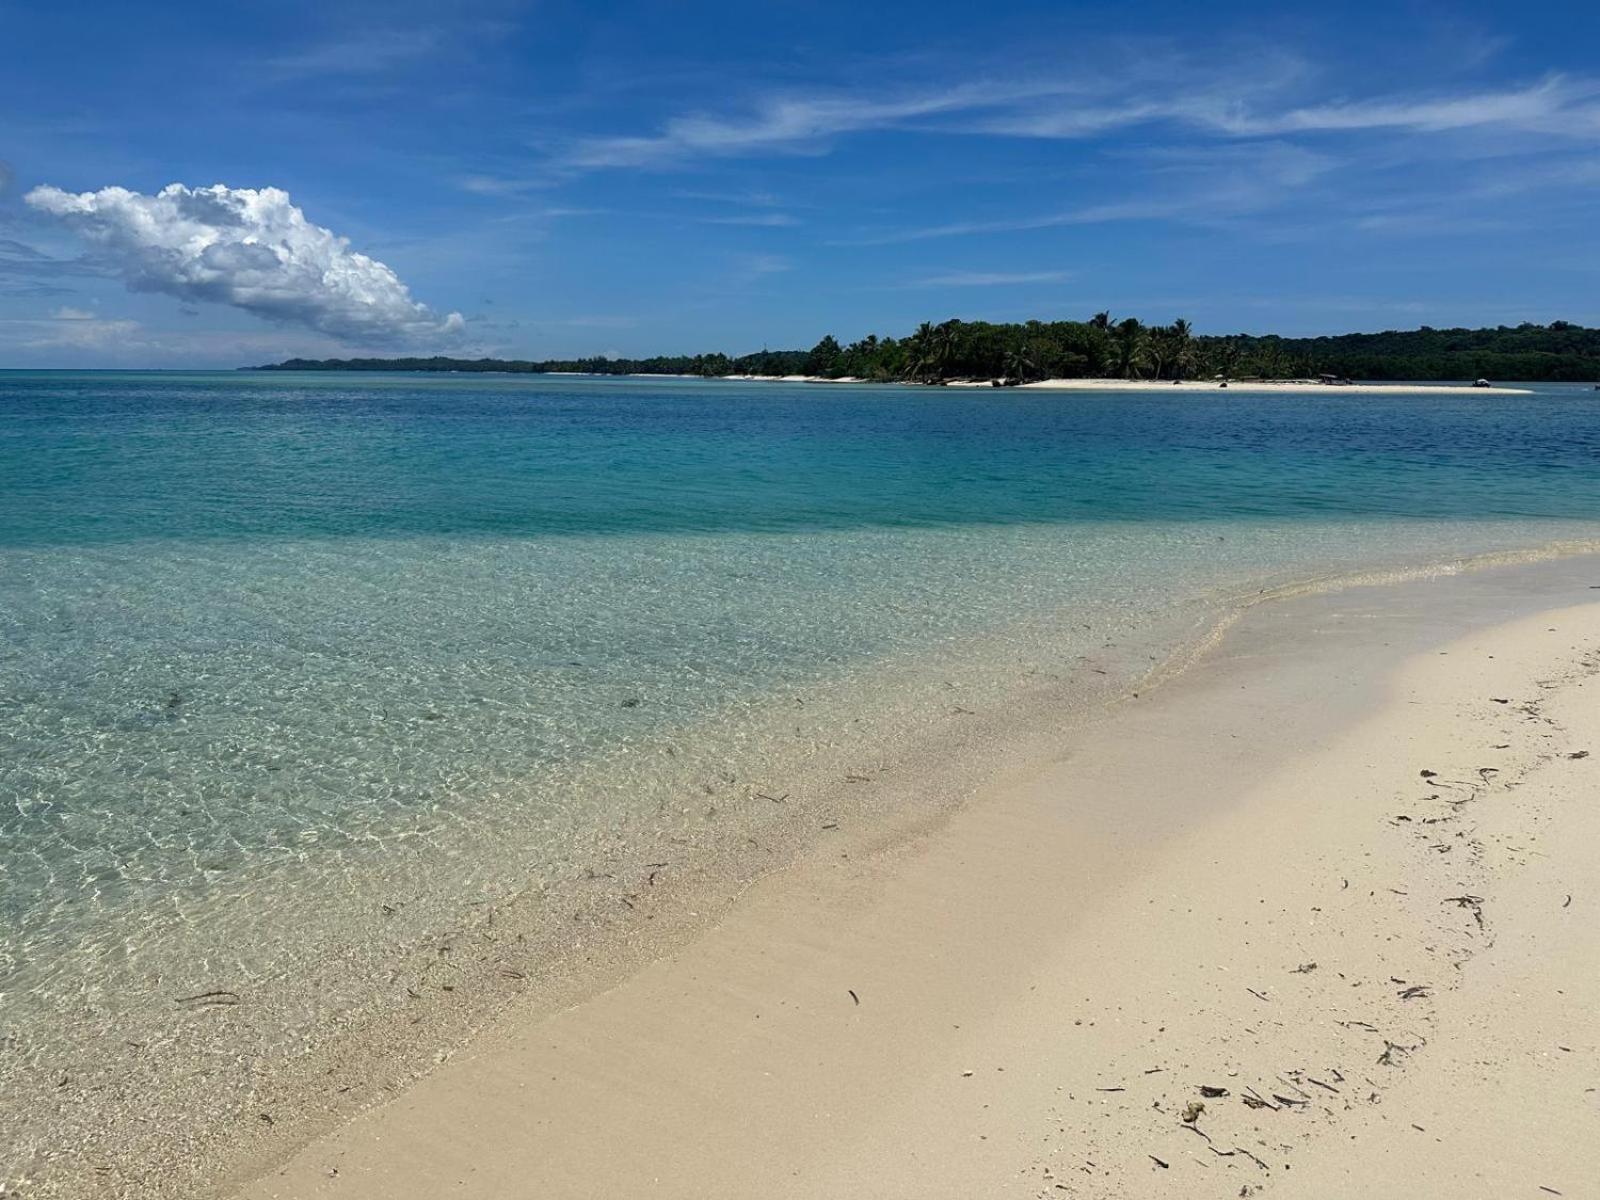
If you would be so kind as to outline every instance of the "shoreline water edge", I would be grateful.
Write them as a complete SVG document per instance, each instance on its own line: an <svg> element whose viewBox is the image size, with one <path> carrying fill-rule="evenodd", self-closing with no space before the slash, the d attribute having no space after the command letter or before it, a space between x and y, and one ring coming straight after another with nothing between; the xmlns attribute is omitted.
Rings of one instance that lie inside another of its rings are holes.
<svg viewBox="0 0 1600 1200"><path fill-rule="evenodd" d="M1401 1187L1411 1196L1578 1194L1597 1164L1587 1069L1600 1047L1592 1015L1600 950L1592 921L1597 777L1586 738L1600 709L1600 610L1591 555L1314 590L1244 610L1199 665L1060 732L1055 746L981 781L978 799L916 828L854 830L753 885L710 930L585 1003L504 1021L407 1093L385 1098L242 1188L241 1200L340 1194L362 1200L410 1185L472 1197L596 1196L643 1187L661 1196L991 1195L1314 1196ZM1484 1152L1487 1128L1507 1140Z"/></svg>
<svg viewBox="0 0 1600 1200"><path fill-rule="evenodd" d="M1513 385L1344 381L1328 382L1313 380L1170 380L1095 378L1057 378L1018 383L997 379L950 379L938 384L898 383L889 386L1048 391L1181 393L1185 391L1226 390L1255 394L1342 393L1364 395L1532 395L1533 389ZM733 382L758 382L824 384L864 384L872 381L854 377L731 375L718 377ZM627 378L650 378L655 376L638 375ZM692 376L669 376L673 378L701 378Z"/></svg>
<svg viewBox="0 0 1600 1200"><path fill-rule="evenodd" d="M688 946L733 909L743 891L778 866L800 862L846 830L857 846L881 848L911 841L944 823L994 777L1058 755L1063 734L1174 678L1205 657L1244 615L1272 602L1386 583L1517 569L1507 564L1578 561L1596 547L1568 542L1539 550L1293 583L1236 594L1199 622L1161 661L1115 679L1112 691L1078 694L1043 681L993 712L961 712L869 764L821 755L812 798L756 790L766 809L755 822L734 821L715 838L669 833L651 849L635 845L623 861L602 845L572 886L551 881L519 896L501 896L449 929L431 931L385 968L395 983L379 1010L343 1009L314 994L339 976L302 980L322 1034L295 1052L226 1065L227 1045L250 1043L251 1006L234 994L208 998L200 984L177 1012L201 1050L182 1071L189 1091L212 1097L204 1110L174 1097L158 1126L134 1106L120 1107L109 1139L82 1130L75 1170L55 1153L24 1167L37 1195L75 1195L93 1161L96 1188L111 1194L190 1195L208 1179L240 1179L240 1163L267 1163L373 1105L385 1103L462 1050L486 1027L535 1021L621 983L660 958ZM88 1081L69 1069L54 1086L62 1114L83 1102ZM137 1073L106 1088L140 1083Z"/></svg>

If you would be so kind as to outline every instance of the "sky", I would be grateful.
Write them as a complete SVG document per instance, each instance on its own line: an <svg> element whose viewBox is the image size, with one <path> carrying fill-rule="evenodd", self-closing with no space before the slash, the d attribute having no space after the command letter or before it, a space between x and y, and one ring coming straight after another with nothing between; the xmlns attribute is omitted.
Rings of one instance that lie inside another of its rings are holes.
<svg viewBox="0 0 1600 1200"><path fill-rule="evenodd" d="M1159 323L1186 316L1200 332L1316 333L1600 318L1600 6L1590 3L1093 3L581 3L499 0L206 4L0 1L0 367L230 367L297 356L434 354L560 357L808 347L824 335L902 334L925 319L1082 319L1102 309Z"/></svg>

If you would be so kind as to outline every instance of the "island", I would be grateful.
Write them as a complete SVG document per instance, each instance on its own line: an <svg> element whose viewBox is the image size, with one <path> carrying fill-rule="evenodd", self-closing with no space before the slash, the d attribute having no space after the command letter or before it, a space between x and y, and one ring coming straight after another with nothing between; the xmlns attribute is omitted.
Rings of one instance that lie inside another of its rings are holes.
<svg viewBox="0 0 1600 1200"><path fill-rule="evenodd" d="M1600 379L1600 330L1563 321L1476 329L1420 329L1298 338L1270 334L1196 335L1187 319L1157 326L1100 312L1085 321L996 323L955 319L923 324L905 337L868 335L846 345L827 334L809 350L763 350L737 356L717 352L632 359L603 357L537 361L495 358L417 357L322 359L294 358L255 369L283 371L395 371L623 375L674 375L721 378L1018 385L1069 380L1110 379L1149 382L1204 380L1308 381L1335 386L1363 381L1465 381L1594 382Z"/></svg>

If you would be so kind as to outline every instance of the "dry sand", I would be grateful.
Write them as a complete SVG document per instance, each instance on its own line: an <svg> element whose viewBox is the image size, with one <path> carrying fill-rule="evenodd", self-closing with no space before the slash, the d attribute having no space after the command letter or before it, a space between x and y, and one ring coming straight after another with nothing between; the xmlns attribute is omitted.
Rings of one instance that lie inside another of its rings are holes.
<svg viewBox="0 0 1600 1200"><path fill-rule="evenodd" d="M718 926L607 992L553 1016L507 1020L388 1105L372 1109L231 1194L264 1197L873 1197L1405 1197L1409 1200L1597 1195L1600 1173L1600 610L1600 563L1591 558L1261 605L1184 677L1064 735L1058 756L997 780L940 827L910 841L843 829L807 860L752 887Z"/></svg>
<svg viewBox="0 0 1600 1200"><path fill-rule="evenodd" d="M1498 386L1483 387L1432 383L1358 383L1331 385L1304 380L1260 381L1232 380L1226 390L1256 393L1282 393L1425 394L1518 395L1532 394L1530 389ZM1126 391L1150 391L1221 390L1218 381L1193 380L1176 384L1169 380L1074 379L1052 379L1021 385L1026 388L1049 390Z"/></svg>

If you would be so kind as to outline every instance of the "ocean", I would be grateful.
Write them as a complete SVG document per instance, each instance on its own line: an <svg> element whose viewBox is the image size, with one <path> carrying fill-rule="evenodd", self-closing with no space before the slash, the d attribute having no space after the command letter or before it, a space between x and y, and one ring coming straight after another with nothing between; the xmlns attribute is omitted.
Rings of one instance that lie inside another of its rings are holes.
<svg viewBox="0 0 1600 1200"><path fill-rule="evenodd" d="M84 1147L174 1119L215 1135L279 1072L440 988L439 946L498 946L473 960L509 980L536 976L581 914L596 936L623 930L662 873L758 872L763 839L798 846L890 771L913 781L942 771L939 747L966 754L970 728L1001 730L1125 694L1181 659L1227 611L1264 593L1364 573L1451 569L1472 556L1528 554L1600 537L1600 397L1586 387L1535 386L1530 395L1257 395L1190 388L1141 395L649 379L376 374L0 372L0 1106L0 1180L46 1179ZM521 906L526 935L513 953L485 933L483 913Z"/></svg>

